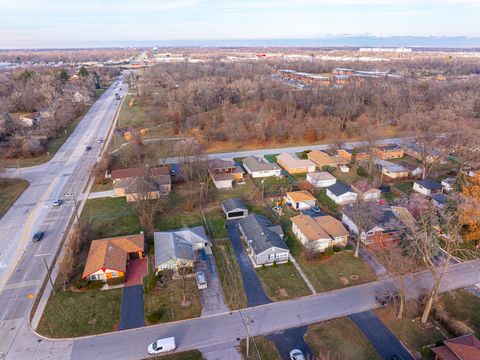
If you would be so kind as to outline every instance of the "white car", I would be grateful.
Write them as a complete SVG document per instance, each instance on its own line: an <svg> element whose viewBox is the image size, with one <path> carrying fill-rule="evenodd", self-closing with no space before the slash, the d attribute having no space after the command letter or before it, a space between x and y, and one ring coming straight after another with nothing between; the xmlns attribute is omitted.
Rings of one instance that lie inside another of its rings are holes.
<svg viewBox="0 0 480 360"><path fill-rule="evenodd" d="M205 289L208 287L206 278L206 274L203 272L199 271L197 272L196 273L196 280L198 289Z"/></svg>
<svg viewBox="0 0 480 360"><path fill-rule="evenodd" d="M289 355L291 360L305 360L305 358L302 352L303 351L301 351L297 349L292 349L294 350L291 350Z"/></svg>
<svg viewBox="0 0 480 360"><path fill-rule="evenodd" d="M176 348L175 338L173 337L168 337L170 338L166 338L160 339L156 341L148 346L148 354L153 355L174 351Z"/></svg>

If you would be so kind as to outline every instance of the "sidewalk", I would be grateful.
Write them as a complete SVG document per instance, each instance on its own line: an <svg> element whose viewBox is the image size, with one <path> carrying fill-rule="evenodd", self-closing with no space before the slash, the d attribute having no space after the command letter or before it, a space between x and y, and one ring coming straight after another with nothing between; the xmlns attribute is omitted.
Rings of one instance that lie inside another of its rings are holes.
<svg viewBox="0 0 480 360"><path fill-rule="evenodd" d="M94 192L90 192L88 196L88 199L94 199L108 197L116 197L114 190L110 190L108 191Z"/></svg>
<svg viewBox="0 0 480 360"><path fill-rule="evenodd" d="M313 286L307 277L298 264L295 259L290 253L289 255L289 259L291 262L295 267L297 271L300 275L312 293L313 295L317 294L317 293Z"/></svg>

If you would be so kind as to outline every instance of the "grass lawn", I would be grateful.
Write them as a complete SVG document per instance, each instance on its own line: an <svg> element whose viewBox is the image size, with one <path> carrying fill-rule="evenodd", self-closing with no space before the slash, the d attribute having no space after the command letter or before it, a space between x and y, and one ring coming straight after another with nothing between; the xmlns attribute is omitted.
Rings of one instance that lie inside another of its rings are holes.
<svg viewBox="0 0 480 360"><path fill-rule="evenodd" d="M189 288L187 297L191 304L187 307L181 307L182 293L180 285L180 280L171 280L165 287L159 288L157 287L148 292L144 293L144 302L146 324L162 323L197 317L199 317L201 313L201 307L200 300L196 285L195 278L193 277L188 279L188 288ZM158 315L158 321L152 319L152 315Z"/></svg>
<svg viewBox="0 0 480 360"><path fill-rule="evenodd" d="M277 156L281 154L266 154L265 156L264 154L264 158L268 161L272 163L277 161Z"/></svg>
<svg viewBox="0 0 480 360"><path fill-rule="evenodd" d="M221 239L227 237L227 232L225 226L225 218L222 210L219 208L210 211L205 214L209 229L211 231L212 235L215 239Z"/></svg>
<svg viewBox="0 0 480 360"><path fill-rule="evenodd" d="M0 179L0 218L7 212L10 207L18 198L29 185L27 181L19 179Z"/></svg>
<svg viewBox="0 0 480 360"><path fill-rule="evenodd" d="M173 230L178 229L184 227L190 227L195 226L204 225L202 215L197 212L183 212L175 213L167 211L167 212L160 214L158 219L156 222L156 226L160 231Z"/></svg>
<svg viewBox="0 0 480 360"><path fill-rule="evenodd" d="M279 301L303 296L311 294L307 286L296 270L293 264L289 263L263 267L256 270L258 276L267 295L274 301Z"/></svg>
<svg viewBox="0 0 480 360"><path fill-rule="evenodd" d="M204 358L202 354L199 350L192 350L190 351L189 351L177 353L166 355L151 357L146 358L145 360L157 359L160 360L203 360Z"/></svg>
<svg viewBox="0 0 480 360"><path fill-rule="evenodd" d="M257 202L255 203L251 202L246 204L249 212L249 214L257 214L262 215L268 218L273 221L274 221L274 217L272 211L268 208L267 207L264 202Z"/></svg>
<svg viewBox="0 0 480 360"><path fill-rule="evenodd" d="M235 310L247 307L247 300L242 280L240 269L235 256L232 245L228 239L224 239L222 240L216 240L212 249L213 254L219 275L220 281L221 281L226 303L231 310Z"/></svg>
<svg viewBox="0 0 480 360"><path fill-rule="evenodd" d="M115 326L118 325L120 314L120 307L123 288L104 291L96 290L90 290L85 292L57 291L55 295L51 294L40 322L37 331L44 336L56 338L69 337L74 337L97 334L114 331Z"/></svg>
<svg viewBox="0 0 480 360"><path fill-rule="evenodd" d="M382 193L381 196L385 201L389 203L393 203L398 198L395 194L395 193L391 191L391 192L386 193Z"/></svg>
<svg viewBox="0 0 480 360"><path fill-rule="evenodd" d="M345 251L335 254L329 258L321 261L307 261L301 255L295 258L308 278L318 292L324 292L355 285L357 285L377 280L375 275L368 265L362 259L353 257L353 251Z"/></svg>
<svg viewBox="0 0 480 360"><path fill-rule="evenodd" d="M357 167L352 167L349 172L343 173L345 172L341 172L339 168L335 168L335 169L332 175L336 177L339 182L342 182L348 185L350 185L356 181L362 179L366 179L361 177L357 174Z"/></svg>
<svg viewBox="0 0 480 360"><path fill-rule="evenodd" d="M440 298L440 302L444 307L450 317L464 323L468 326L473 329L477 337L480 337L480 298L477 297L464 290L460 290L443 294Z"/></svg>
<svg viewBox="0 0 480 360"><path fill-rule="evenodd" d="M85 206L80 217L82 220L90 223L92 228L92 238L103 238L138 233L143 229L140 225L138 217L130 205L126 201L123 196L118 198L110 198L90 199L86 201Z"/></svg>
<svg viewBox="0 0 480 360"><path fill-rule="evenodd" d="M381 358L365 336L349 318L339 318L308 326L308 330L305 338L310 348L319 359L324 358L325 354L330 354L335 359L380 360Z"/></svg>
<svg viewBox="0 0 480 360"><path fill-rule="evenodd" d="M281 360L281 357L273 342L265 337L261 336L257 336L252 338L250 343L249 356L246 356L246 339L242 339L240 343L240 351L244 359L259 360Z"/></svg>
<svg viewBox="0 0 480 360"><path fill-rule="evenodd" d="M412 193L413 183L414 182L399 182L394 185L394 187L408 195Z"/></svg>
<svg viewBox="0 0 480 360"><path fill-rule="evenodd" d="M132 108L129 105L131 100L133 96L131 95L126 95L126 96L121 109L119 113L118 122L118 127L141 126L145 126L149 122L150 118L141 106L139 106L136 100Z"/></svg>
<svg viewBox="0 0 480 360"><path fill-rule="evenodd" d="M423 346L434 345L439 341L445 340L445 338L442 333L433 326L426 328L420 326L419 314L411 309L407 304L406 310L404 318L400 320L395 317L395 311L390 307L382 308L375 310L376 314L382 321L408 349L416 353L420 353L420 350Z"/></svg>
<svg viewBox="0 0 480 360"><path fill-rule="evenodd" d="M263 189L265 194L277 192L279 196L282 189L287 189L291 187L291 185L287 178L284 178L272 176L273 177L267 177L262 179L258 178L252 179L256 187L261 193L262 189L262 180L264 181L263 185Z"/></svg>
<svg viewBox="0 0 480 360"><path fill-rule="evenodd" d="M113 182L110 180L108 181L97 183L95 181L92 187L91 192L100 192L113 190Z"/></svg>
<svg viewBox="0 0 480 360"><path fill-rule="evenodd" d="M324 188L319 188L321 189L316 189L314 192L314 196L318 199L319 203L319 205L324 212L333 216L339 214L339 206L331 199L326 195L326 189Z"/></svg>

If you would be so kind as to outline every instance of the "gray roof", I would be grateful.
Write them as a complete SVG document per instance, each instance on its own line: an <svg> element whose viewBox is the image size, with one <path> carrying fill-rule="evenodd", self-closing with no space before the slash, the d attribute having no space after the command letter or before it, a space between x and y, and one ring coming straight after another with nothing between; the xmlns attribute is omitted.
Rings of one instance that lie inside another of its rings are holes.
<svg viewBox="0 0 480 360"><path fill-rule="evenodd" d="M275 247L287 250L290 250L283 240L283 231L279 225L273 225L266 217L256 214L252 214L240 220L239 223L243 230L248 240L252 241L250 245L256 255L260 254L272 247Z"/></svg>
<svg viewBox="0 0 480 360"><path fill-rule="evenodd" d="M415 182L425 188L428 189L432 190L437 189L441 189L442 187L443 186L439 183L435 181L428 179L424 179L426 180L416 180Z"/></svg>
<svg viewBox="0 0 480 360"><path fill-rule="evenodd" d="M446 203L448 198L447 195L443 194L432 194L434 195L429 196L439 204L444 204Z"/></svg>
<svg viewBox="0 0 480 360"><path fill-rule="evenodd" d="M222 204L222 208L226 213L231 212L237 210L247 210L247 208L243 200L236 198L230 198L225 200Z"/></svg>
<svg viewBox="0 0 480 360"><path fill-rule="evenodd" d="M250 156L242 160L243 164L247 171L253 172L262 171L278 170L281 168L275 163L271 163L267 161L262 158L255 156Z"/></svg>
<svg viewBox="0 0 480 360"><path fill-rule="evenodd" d="M172 259L194 260L193 243L202 243L209 242L204 229L201 225L197 227L180 229L171 231L157 232L154 233L155 265L156 267Z"/></svg>
<svg viewBox="0 0 480 360"><path fill-rule="evenodd" d="M336 183L328 187L327 189L335 195L338 196L340 196L348 192L354 192L351 187L343 183L337 181Z"/></svg>
<svg viewBox="0 0 480 360"><path fill-rule="evenodd" d="M386 229L401 229L401 225L399 221L393 212L390 207L379 207L378 210L373 212L373 218L371 218L370 223L368 227L372 228L376 226L379 226ZM342 209L342 213L346 215L349 219L353 221L354 216L353 215L353 211L354 211L352 206L347 206Z"/></svg>
<svg viewBox="0 0 480 360"><path fill-rule="evenodd" d="M376 165L383 169L387 169L389 171L394 173L397 172L401 172L410 171L405 166L398 164L379 159L375 159L374 162Z"/></svg>

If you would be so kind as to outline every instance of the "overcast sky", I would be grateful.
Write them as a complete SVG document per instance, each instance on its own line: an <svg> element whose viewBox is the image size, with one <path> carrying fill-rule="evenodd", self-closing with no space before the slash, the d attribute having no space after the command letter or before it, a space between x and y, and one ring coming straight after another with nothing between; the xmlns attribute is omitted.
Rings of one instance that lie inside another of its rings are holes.
<svg viewBox="0 0 480 360"><path fill-rule="evenodd" d="M228 39L275 39L316 38L328 35L352 34L357 35L371 34L378 36L406 35L423 36L465 36L480 37L480 0L216 0L0 0L0 48L43 47L70 47L94 44L114 46L125 42L173 40Z"/></svg>

